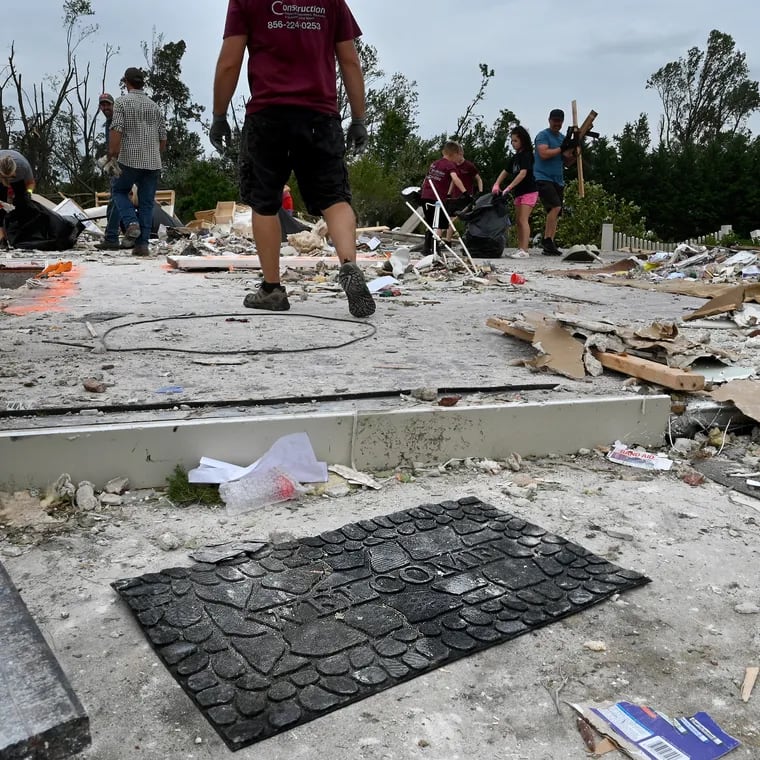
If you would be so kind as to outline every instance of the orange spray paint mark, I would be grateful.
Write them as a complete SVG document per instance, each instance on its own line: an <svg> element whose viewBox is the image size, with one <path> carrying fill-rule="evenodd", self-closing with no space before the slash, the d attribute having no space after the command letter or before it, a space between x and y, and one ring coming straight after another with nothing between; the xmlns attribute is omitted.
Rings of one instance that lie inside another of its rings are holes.
<svg viewBox="0 0 760 760"><path fill-rule="evenodd" d="M78 284L81 274L80 268L76 267L65 273L61 273L53 279L45 281L51 284L44 288L30 290L22 296L14 303L4 309L5 313L17 316L22 316L35 313L56 312L66 311L65 299L72 295L78 288Z"/></svg>

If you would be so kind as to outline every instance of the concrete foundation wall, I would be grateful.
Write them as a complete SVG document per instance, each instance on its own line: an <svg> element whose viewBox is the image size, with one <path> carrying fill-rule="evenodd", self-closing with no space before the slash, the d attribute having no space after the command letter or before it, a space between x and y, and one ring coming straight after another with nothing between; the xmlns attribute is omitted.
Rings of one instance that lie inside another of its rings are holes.
<svg viewBox="0 0 760 760"><path fill-rule="evenodd" d="M380 412L353 412L203 420L104 425L0 432L0 488L7 490L47 486L65 471L74 481L91 480L98 488L115 476L128 476L132 487L162 487L177 463L189 469L197 465L202 455L247 466L264 453L275 440L288 433L307 432L319 459L370 470L385 469L412 462L439 463L451 458L482 457L502 459L514 451L524 456L571 453L582 447L610 444L616 439L655 447L664 441L671 400L664 396L600 398L555 402L445 408L436 407Z"/></svg>

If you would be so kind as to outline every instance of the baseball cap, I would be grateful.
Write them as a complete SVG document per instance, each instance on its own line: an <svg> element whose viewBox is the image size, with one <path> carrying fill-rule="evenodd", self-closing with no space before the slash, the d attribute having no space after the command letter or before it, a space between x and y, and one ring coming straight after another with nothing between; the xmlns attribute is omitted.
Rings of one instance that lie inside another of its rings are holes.
<svg viewBox="0 0 760 760"><path fill-rule="evenodd" d="M552 109L549 114L549 119L559 119L564 121L565 115L563 109Z"/></svg>
<svg viewBox="0 0 760 760"><path fill-rule="evenodd" d="M126 70L122 79L122 83L127 82L141 88L144 83L144 74L142 70L136 67L128 67Z"/></svg>
<svg viewBox="0 0 760 760"><path fill-rule="evenodd" d="M105 102L112 104L114 103L114 99L112 95L109 93L102 93L99 97L98 102L99 104Z"/></svg>

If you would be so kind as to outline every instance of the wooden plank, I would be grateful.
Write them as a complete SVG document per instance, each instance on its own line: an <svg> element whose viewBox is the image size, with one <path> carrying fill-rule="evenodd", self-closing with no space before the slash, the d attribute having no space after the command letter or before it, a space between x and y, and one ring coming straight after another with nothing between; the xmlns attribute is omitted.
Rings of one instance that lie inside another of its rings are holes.
<svg viewBox="0 0 760 760"><path fill-rule="evenodd" d="M593 356L606 368L675 390L690 392L703 390L705 386L705 376L671 367L649 360L624 354L616 354L608 352L592 351Z"/></svg>
<svg viewBox="0 0 760 760"><path fill-rule="evenodd" d="M755 666L747 667L745 671L745 675L741 690L741 697L743 702L748 702L760 672L760 668Z"/></svg>
<svg viewBox="0 0 760 760"><path fill-rule="evenodd" d="M571 104L572 112L573 128L575 136L579 143L574 150L576 158L576 162L578 182L578 194L579 198L585 198L585 187L583 167L583 163L581 141L581 137L578 125L578 118L577 101L573 99Z"/></svg>
<svg viewBox="0 0 760 760"><path fill-rule="evenodd" d="M170 254L166 256L167 263L174 268L187 271L218 270L235 270L260 269L260 263L258 255L225 255L187 256ZM335 255L319 255L317 256L284 256L280 258L281 265L297 269L315 269L322 266L338 269L341 263ZM357 256L357 264L367 266L383 261L383 257L367 257Z"/></svg>
<svg viewBox="0 0 760 760"><path fill-rule="evenodd" d="M705 386L705 380L704 376L665 365L660 363L626 354L617 354L592 350L592 354L605 368L657 384L670 389L688 392L703 390ZM515 326L508 321L500 318L492 317L487 319L486 325L522 340L532 342L534 334L529 331Z"/></svg>
<svg viewBox="0 0 760 760"><path fill-rule="evenodd" d="M579 128L579 136L582 140L592 129L594 125L594 121L598 115L597 111L591 110L586 118Z"/></svg>
<svg viewBox="0 0 760 760"><path fill-rule="evenodd" d="M535 333L516 327L506 320L494 317L487 318L486 325L507 334L527 342L532 342Z"/></svg>

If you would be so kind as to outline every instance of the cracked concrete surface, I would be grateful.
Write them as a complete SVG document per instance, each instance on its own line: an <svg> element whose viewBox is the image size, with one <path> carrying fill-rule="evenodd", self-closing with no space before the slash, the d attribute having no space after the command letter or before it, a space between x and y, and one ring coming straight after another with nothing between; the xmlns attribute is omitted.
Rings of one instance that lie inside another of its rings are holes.
<svg viewBox="0 0 760 760"><path fill-rule="evenodd" d="M745 668L760 659L760 616L735 612L742 603L760 604L756 580L760 512L730 502L724 487L711 483L688 487L675 472L653 475L619 467L595 456L527 461L523 473L538 483L531 499L515 496L514 474L505 470L492 476L466 469L439 476L423 473L410 483L393 482L378 492L353 492L341 498L310 497L298 505L271 507L232 519L218 508L173 506L158 492L134 492L120 505L89 513L45 513L36 494L0 494L0 556L90 715L94 742L82 759L223 757L228 750L159 662L108 582L184 562L189 548L233 538L300 537L428 501L474 495L576 541L615 562L650 575L654 583L551 626L467 658L235 754L242 760L312 758L321 752L334 758L540 760L586 756L570 709L561 703L559 715L549 692L568 676L561 700L641 699L673 715L704 709L744 744L729 757L752 758L760 753L756 695L745 705L738 694ZM699 299L548 277L539 270L562 265L538 256L526 261L495 263L505 273L517 266L529 278L525 286L479 287L452 282L404 284L402 297L378 299L375 334L342 349L317 352L237 356L238 364L196 365L199 355L163 351L95 353L85 316L112 311L116 318L91 322L101 336L107 326L186 315L232 314L249 322L226 322L226 317L150 324L117 333L125 346L240 348L298 348L357 335L367 328L290 316L297 314L349 318L343 297L320 285L295 282L291 315L267 319L242 308L244 293L256 280L247 272L182 274L159 261L77 253L74 274L64 292L0 291L5 313L0 312L0 408L19 410L1 423L6 429L70 423L66 409L76 409L76 423L230 414L213 403L234 399L245 409L272 398L301 397L421 387L487 387L555 382L557 388L489 393L488 398L540 400L620 393L625 377L610 373L586 383L532 372L511 362L532 356L533 349L485 327L486 317L573 306L590 319L604 318L623 323L676 318L704 302ZM711 340L741 351L740 335L711 330ZM166 530L178 536L180 548L166 553L158 544ZM105 393L88 393L81 384L92 377L106 384ZM632 541L607 536L609 526L634 534ZM592 652L583 646L589 640L605 641L606 652ZM51 416L25 416L23 410L47 410ZM380 407L397 401L352 402ZM182 392L160 394L167 386L180 386ZM203 411L182 407L206 401ZM119 475L117 462L103 480ZM118 413L96 413L98 407L118 409ZM47 340L81 343L83 349Z"/></svg>

